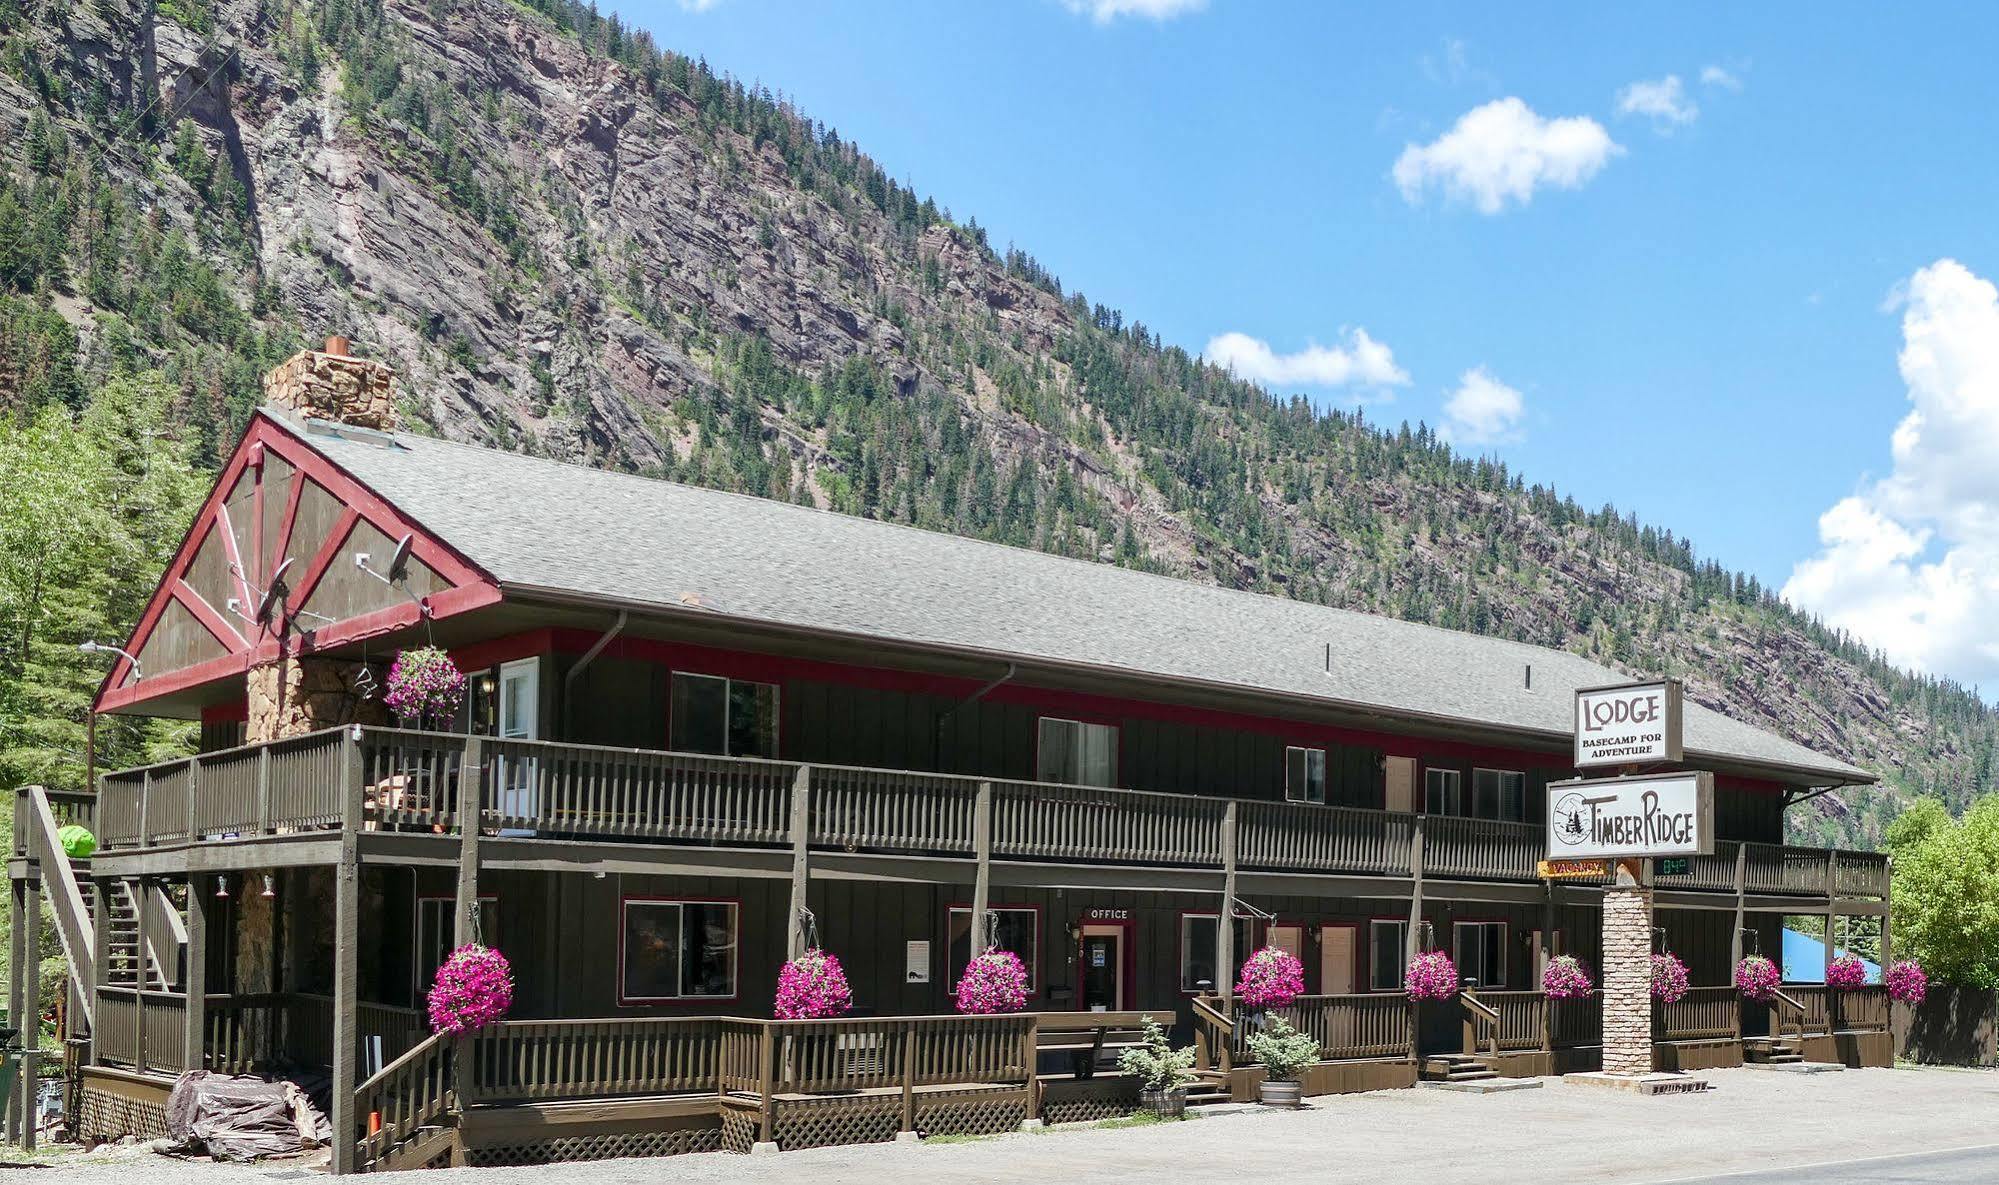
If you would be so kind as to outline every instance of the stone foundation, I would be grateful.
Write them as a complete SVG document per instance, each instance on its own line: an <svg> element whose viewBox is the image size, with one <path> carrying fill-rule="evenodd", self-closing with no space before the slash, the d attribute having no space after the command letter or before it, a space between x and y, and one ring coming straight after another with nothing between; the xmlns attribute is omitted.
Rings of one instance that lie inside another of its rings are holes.
<svg viewBox="0 0 1999 1185"><path fill-rule="evenodd" d="M362 698L355 684L365 664L332 659L288 657L251 668L246 677L247 710L246 743L258 744L352 723L385 725L393 722L380 697ZM376 676L377 687L381 687L381 676Z"/></svg>
<svg viewBox="0 0 1999 1185"><path fill-rule="evenodd" d="M1602 1067L1605 1074L1644 1075L1653 1071L1651 973L1653 891L1633 886L1615 886L1604 890L1602 929L1603 986Z"/></svg>
<svg viewBox="0 0 1999 1185"><path fill-rule="evenodd" d="M392 432L399 422L393 394L393 369L384 363L347 356L344 342L329 340L329 351L303 350L270 372L263 381L266 401L312 418L330 420Z"/></svg>

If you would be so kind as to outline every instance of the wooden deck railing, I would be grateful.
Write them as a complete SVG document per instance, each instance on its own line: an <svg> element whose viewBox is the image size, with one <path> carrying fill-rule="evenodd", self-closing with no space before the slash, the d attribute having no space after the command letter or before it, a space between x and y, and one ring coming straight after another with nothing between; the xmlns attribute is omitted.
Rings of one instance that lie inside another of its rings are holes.
<svg viewBox="0 0 1999 1185"><path fill-rule="evenodd" d="M423 1127L439 1125L457 1105L454 1089L456 1041L432 1034L355 1088L353 1113L358 1129L352 1132L335 1132L335 1139L357 1140L356 1165L365 1170L373 1167L398 1146L417 1137Z"/></svg>
<svg viewBox="0 0 1999 1185"><path fill-rule="evenodd" d="M721 1027L723 1090L771 1095L868 1090L961 1083L1025 1083L1035 1061L1034 1014L1010 1014L994 1016L946 1016L806 1021L727 1020Z"/></svg>
<svg viewBox="0 0 1999 1185"><path fill-rule="evenodd" d="M1738 1035L1740 997L1733 985L1714 987L1691 987L1680 1000L1670 1003L1654 1003L1654 1039L1678 1041L1729 1039Z"/></svg>
<svg viewBox="0 0 1999 1185"><path fill-rule="evenodd" d="M1495 1033L1498 1049L1503 1052L1534 1050L1542 1049L1547 1037L1545 1010L1550 1002L1542 992L1530 990L1492 990L1480 989L1478 999L1493 1009L1497 1016Z"/></svg>
<svg viewBox="0 0 1999 1185"><path fill-rule="evenodd" d="M1890 999L1885 986L1876 984L1857 989L1835 992L1832 1007L1832 1018L1836 1029L1844 1031L1889 1031L1891 1019Z"/></svg>
<svg viewBox="0 0 1999 1185"><path fill-rule="evenodd" d="M508 1021L481 1031L472 1038L473 1061L467 1102L598 1098L631 1095L712 1092L718 1088L723 1019L714 1017L645 1017L612 1019Z"/></svg>
<svg viewBox="0 0 1999 1185"><path fill-rule="evenodd" d="M788 847L794 793L810 795L809 842L819 848L964 857L973 853L982 781L960 776L465 736L371 727L333 730L105 775L96 812L105 849L118 850L206 837L284 833L338 826L346 795L360 795L365 828L453 833L462 828L460 783L469 745L478 745L484 829L535 836ZM1408 876L1413 870L1419 826L1424 875L1442 879L1533 881L1546 844L1540 828L1529 824L1259 800L1237 803L1235 865L1244 870ZM1223 864L1225 798L993 779L990 785L992 855L1001 860L1068 861L1216 868ZM1888 864L1878 854L1748 843L1744 857L1744 887L1751 893L1884 895ZM1663 887L1718 891L1734 889L1738 845L1724 840L1712 856L1691 858L1688 872L1660 878Z"/></svg>
<svg viewBox="0 0 1999 1185"><path fill-rule="evenodd" d="M1593 992L1585 998L1548 1000L1551 1045L1558 1050L1601 1045L1602 1040L1602 1004L1599 992Z"/></svg>
<svg viewBox="0 0 1999 1185"><path fill-rule="evenodd" d="M132 988L100 986L98 990L97 1019L93 1037L98 1059L142 1071L149 1070L176 1074L188 1068L186 1021L186 998L182 993Z"/></svg>
<svg viewBox="0 0 1999 1185"><path fill-rule="evenodd" d="M1318 1041L1322 1060L1333 1060L1401 1057L1407 1054L1410 1041L1411 1007L1401 993L1355 993L1297 997L1290 1006L1269 1012ZM1248 1056L1245 1043L1238 1047L1242 1056Z"/></svg>

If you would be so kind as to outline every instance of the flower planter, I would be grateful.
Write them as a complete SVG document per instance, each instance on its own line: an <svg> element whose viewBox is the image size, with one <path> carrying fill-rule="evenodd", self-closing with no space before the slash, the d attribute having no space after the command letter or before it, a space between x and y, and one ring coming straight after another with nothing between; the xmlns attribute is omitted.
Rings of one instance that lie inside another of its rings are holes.
<svg viewBox="0 0 1999 1185"><path fill-rule="evenodd" d="M1140 1100L1143 1107L1149 1112L1162 1118L1178 1119L1184 1116L1188 1094L1184 1087L1171 1090L1144 1089L1140 1093Z"/></svg>
<svg viewBox="0 0 1999 1185"><path fill-rule="evenodd" d="M1262 1105L1282 1109L1299 1109L1302 1105L1302 1086L1297 1080L1277 1080L1265 1079L1259 1085L1259 1100Z"/></svg>

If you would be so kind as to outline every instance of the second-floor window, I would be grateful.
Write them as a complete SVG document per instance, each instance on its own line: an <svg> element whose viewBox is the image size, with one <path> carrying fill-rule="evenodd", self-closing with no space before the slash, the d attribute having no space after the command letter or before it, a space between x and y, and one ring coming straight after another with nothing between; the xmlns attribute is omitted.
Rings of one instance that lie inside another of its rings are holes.
<svg viewBox="0 0 1999 1185"><path fill-rule="evenodd" d="M1425 772L1425 813L1435 815L1464 815L1461 771L1450 769L1429 768Z"/></svg>
<svg viewBox="0 0 1999 1185"><path fill-rule="evenodd" d="M675 671L672 676L670 712L670 747L675 751L733 756L772 758L778 757L778 690L777 685Z"/></svg>
<svg viewBox="0 0 1999 1185"><path fill-rule="evenodd" d="M1104 787L1117 785L1118 729L1114 726L1048 717L1039 719L1037 742L1037 779L1044 782Z"/></svg>
<svg viewBox="0 0 1999 1185"><path fill-rule="evenodd" d="M1525 822L1525 776L1522 772L1480 768L1474 771L1474 813L1481 818Z"/></svg>
<svg viewBox="0 0 1999 1185"><path fill-rule="evenodd" d="M1326 750L1314 748L1288 747L1286 751L1286 797L1288 801L1322 803L1326 802Z"/></svg>

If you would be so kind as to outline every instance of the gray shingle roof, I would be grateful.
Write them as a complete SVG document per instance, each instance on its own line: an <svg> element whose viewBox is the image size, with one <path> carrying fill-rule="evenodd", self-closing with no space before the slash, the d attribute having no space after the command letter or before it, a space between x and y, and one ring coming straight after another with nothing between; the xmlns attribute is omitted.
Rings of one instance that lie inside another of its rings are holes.
<svg viewBox="0 0 1999 1185"><path fill-rule="evenodd" d="M557 590L634 605L680 606L690 593L716 613L789 626L950 647L1287 695L1374 711L1548 735L1569 733L1574 689L1626 681L1615 671L1566 652L1165 577L787 504L404 434L391 446L314 430L302 438L507 586ZM1826 783L1873 781L1871 774L1765 731L1688 702L1684 729L1687 755L1755 765Z"/></svg>

